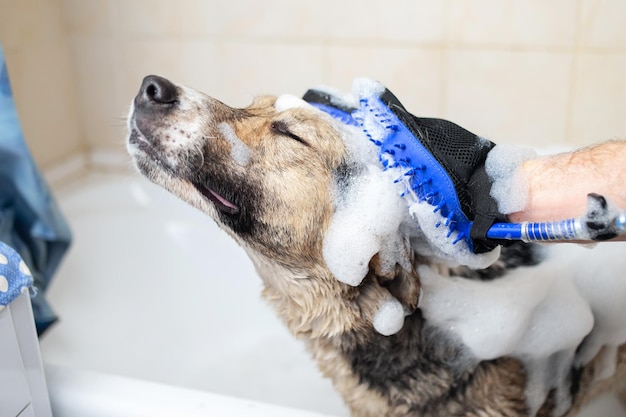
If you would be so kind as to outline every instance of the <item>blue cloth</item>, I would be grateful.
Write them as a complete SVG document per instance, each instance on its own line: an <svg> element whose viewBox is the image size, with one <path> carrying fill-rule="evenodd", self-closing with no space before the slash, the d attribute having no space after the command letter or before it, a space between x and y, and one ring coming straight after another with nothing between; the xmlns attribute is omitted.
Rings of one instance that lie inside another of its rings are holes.
<svg viewBox="0 0 626 417"><path fill-rule="evenodd" d="M33 278L30 271L18 253L9 246L0 241L0 311L21 294L22 290L29 287L33 284Z"/></svg>
<svg viewBox="0 0 626 417"><path fill-rule="evenodd" d="M36 166L26 145L16 110L3 53L0 44L0 240L15 249L28 266L34 278L35 294L31 301L39 335L57 319L44 298L44 293L71 241L71 232L48 187Z"/></svg>

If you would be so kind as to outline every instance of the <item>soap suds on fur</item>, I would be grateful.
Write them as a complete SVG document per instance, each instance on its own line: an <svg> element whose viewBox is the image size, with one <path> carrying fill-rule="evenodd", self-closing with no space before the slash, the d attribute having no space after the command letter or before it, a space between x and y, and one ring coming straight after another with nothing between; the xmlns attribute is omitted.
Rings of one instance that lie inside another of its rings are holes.
<svg viewBox="0 0 626 417"><path fill-rule="evenodd" d="M419 305L427 322L459 338L477 359L486 360L504 356L513 356L523 361L529 374L529 404L539 406L551 388L563 391L568 387L554 385L564 379L553 378L555 372L569 372L570 367L585 365L603 348L611 350L626 342L626 281L623 276L626 266L624 255L626 243L611 243L598 252L572 244L553 245L545 248L548 260L534 267L521 267L494 281L483 281L441 276L425 265L419 268L423 293ZM610 360L605 369L605 378L612 370Z"/></svg>
<svg viewBox="0 0 626 417"><path fill-rule="evenodd" d="M226 123L219 123L218 128L223 137L227 140L231 147L231 155L233 159L238 165L245 166L249 163L250 157L250 150L247 145L243 143L234 130L230 124Z"/></svg>
<svg viewBox="0 0 626 417"><path fill-rule="evenodd" d="M443 225L446 219L438 213L434 211L432 206L425 202L414 202L409 207L409 211L412 216L414 224L416 222L422 232L418 239L413 240L414 247L419 253L423 255L437 258L449 265L454 266L461 264L474 268L482 269L487 267L497 260L500 254L500 246L488 252L481 254L476 254L463 242L452 243L456 240L459 231L454 231L448 237Z"/></svg>
<svg viewBox="0 0 626 417"><path fill-rule="evenodd" d="M350 179L351 183L344 196L337 199L337 207L324 241L323 255L328 267L336 278L340 281L353 286L359 285L367 274L371 258L384 248L388 249L394 247L392 243L397 239L399 227L405 216L406 209L395 189L389 185L392 181L373 165L367 165L357 177ZM387 259L382 262L395 262L400 255L394 251L387 251Z"/></svg>
<svg viewBox="0 0 626 417"><path fill-rule="evenodd" d="M281 112L289 109L296 108L314 108L308 103L299 97L289 94L283 94L276 99L274 106L277 112Z"/></svg>
<svg viewBox="0 0 626 417"><path fill-rule="evenodd" d="M403 327L405 314L402 304L396 298L390 298L382 303L375 315L373 319L373 327L381 334L387 336L397 333Z"/></svg>

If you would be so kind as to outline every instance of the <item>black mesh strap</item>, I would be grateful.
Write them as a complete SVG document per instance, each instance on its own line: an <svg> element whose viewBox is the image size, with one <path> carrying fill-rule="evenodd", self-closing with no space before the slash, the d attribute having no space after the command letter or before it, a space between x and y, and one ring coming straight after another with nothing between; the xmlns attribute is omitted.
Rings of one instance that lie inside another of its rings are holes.
<svg viewBox="0 0 626 417"><path fill-rule="evenodd" d="M487 232L494 222L502 222L506 221L505 217L499 212L496 201L490 194L492 183L485 169L484 160L475 170L467 184L468 192L472 199L472 207L474 215L473 222L470 232L470 237L474 243L474 253L481 253L489 251L498 245L507 244L511 242L506 242L487 239Z"/></svg>

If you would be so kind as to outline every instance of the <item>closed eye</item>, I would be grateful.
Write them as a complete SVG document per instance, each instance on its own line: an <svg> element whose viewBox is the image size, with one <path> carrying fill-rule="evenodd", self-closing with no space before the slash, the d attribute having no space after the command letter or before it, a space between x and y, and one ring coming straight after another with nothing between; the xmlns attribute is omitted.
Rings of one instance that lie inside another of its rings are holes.
<svg viewBox="0 0 626 417"><path fill-rule="evenodd" d="M276 121L271 124L271 129L275 132L288 137L297 141L304 145L309 146L309 144L300 137L289 130L287 124L281 121Z"/></svg>

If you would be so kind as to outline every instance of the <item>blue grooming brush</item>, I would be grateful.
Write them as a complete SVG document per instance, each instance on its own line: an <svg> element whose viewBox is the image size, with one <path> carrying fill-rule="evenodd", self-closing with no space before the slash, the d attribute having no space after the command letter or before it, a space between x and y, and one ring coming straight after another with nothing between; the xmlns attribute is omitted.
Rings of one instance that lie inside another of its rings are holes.
<svg viewBox="0 0 626 417"><path fill-rule="evenodd" d="M447 239L455 230L459 231L452 244L469 237L470 222L460 209L458 199L453 185L444 169L438 164L429 151L424 148L394 115L389 112L385 104L374 98L368 99L364 98L360 100L362 111L351 113L332 106L319 103L310 103L343 123L353 125L360 126L371 141L380 147L380 160L385 170L397 168L404 174L395 181L404 181L408 188L403 196L405 197L412 191L414 195L413 201L424 201L433 206L435 212L440 212L445 219L445 224L448 228ZM365 125L367 116L375 118L378 126L386 130L382 135L368 131ZM444 193L434 187L443 185L446 189ZM447 204L444 195L453 200L453 204ZM468 244L472 244L471 240L467 240Z"/></svg>
<svg viewBox="0 0 626 417"><path fill-rule="evenodd" d="M405 189L401 196L408 202L410 212L412 207L428 207L433 216L412 215L417 219L421 220L425 227L419 227L423 231L433 223L436 230L425 233L429 242L439 255L454 261L463 259L462 263L486 266L495 259L474 254L474 243L469 232L473 224L464 213L453 182L442 165L435 159L430 151L423 146L381 99L378 95L360 98L360 109L355 109L341 103L335 98L319 91L311 90L303 97L310 104L327 113L343 123L360 127L372 143L380 147L379 158L384 170L397 174L396 183L403 183ZM497 244L488 249L493 249Z"/></svg>
<svg viewBox="0 0 626 417"><path fill-rule="evenodd" d="M384 170L395 170L399 174L395 181L406 185L402 195L409 203L409 207L415 204L427 204L432 207L432 213L439 213L441 219L434 224L452 245L462 244L467 246L470 253L474 251L473 242L470 236L471 222L463 211L453 181L441 164L425 146L414 135L379 96L369 96L360 98L360 109L351 114L359 124L370 141L379 147L379 158Z"/></svg>

